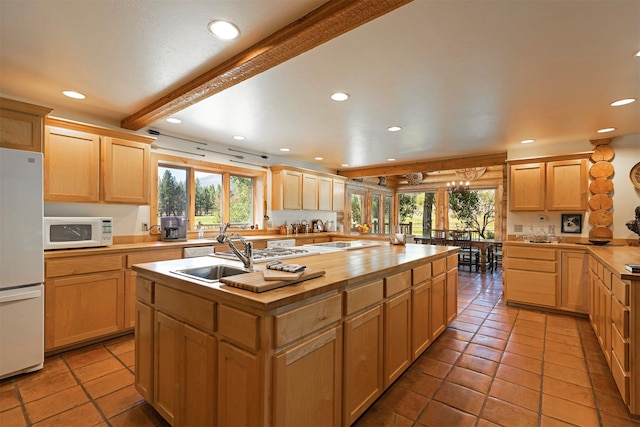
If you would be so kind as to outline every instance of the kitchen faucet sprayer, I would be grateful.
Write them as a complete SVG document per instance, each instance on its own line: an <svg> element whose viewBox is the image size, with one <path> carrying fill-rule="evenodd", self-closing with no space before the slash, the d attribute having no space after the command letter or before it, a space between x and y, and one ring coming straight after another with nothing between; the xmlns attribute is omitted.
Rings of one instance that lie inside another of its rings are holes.
<svg viewBox="0 0 640 427"><path fill-rule="evenodd" d="M236 238L240 240L244 246L244 253L239 250L233 243L230 239L234 237L232 232L231 237L227 237L225 233L230 224L229 223L225 223L220 225L220 233L217 237L216 240L221 243L226 243L234 254L243 262L245 268L253 271L253 250L252 243L247 241L245 238L236 233Z"/></svg>

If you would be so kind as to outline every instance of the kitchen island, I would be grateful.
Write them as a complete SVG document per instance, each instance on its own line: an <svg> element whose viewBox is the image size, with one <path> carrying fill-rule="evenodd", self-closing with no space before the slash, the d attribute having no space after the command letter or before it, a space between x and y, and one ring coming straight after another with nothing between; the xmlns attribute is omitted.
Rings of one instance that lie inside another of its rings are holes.
<svg viewBox="0 0 640 427"><path fill-rule="evenodd" d="M238 262L203 257L133 265L137 273L136 296L136 388L171 425L277 426L324 425L350 425L375 401L446 328L457 315L457 248L426 245L383 246L294 258L286 262L305 264L310 269L326 271L324 276L262 293L256 293L215 282L209 283L175 274L175 270L219 264L242 265Z"/></svg>

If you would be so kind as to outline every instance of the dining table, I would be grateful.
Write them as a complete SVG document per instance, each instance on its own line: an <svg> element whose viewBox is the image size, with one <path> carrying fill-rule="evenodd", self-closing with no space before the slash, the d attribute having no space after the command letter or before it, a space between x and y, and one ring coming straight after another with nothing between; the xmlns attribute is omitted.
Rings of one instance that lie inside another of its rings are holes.
<svg viewBox="0 0 640 427"><path fill-rule="evenodd" d="M482 273L486 273L489 262L489 247L495 247L503 242L499 239L491 238L483 239L472 239L471 241L472 247L477 247L480 252L480 270ZM431 244L433 237L430 235L414 235L413 238L415 243L424 244ZM445 241L448 246L455 246L455 240L448 236Z"/></svg>

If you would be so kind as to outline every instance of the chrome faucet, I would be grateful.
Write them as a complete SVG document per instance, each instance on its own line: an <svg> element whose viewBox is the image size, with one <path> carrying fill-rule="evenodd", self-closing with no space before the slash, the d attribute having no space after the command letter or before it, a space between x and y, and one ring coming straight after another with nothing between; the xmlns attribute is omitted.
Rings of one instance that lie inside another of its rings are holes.
<svg viewBox="0 0 640 427"><path fill-rule="evenodd" d="M252 243L247 241L247 240L238 234L237 233L235 237L241 241L244 247L244 252L240 251L231 240L234 237L232 232L230 237L225 234L228 227L229 227L229 223L225 223L220 225L220 232L216 239L219 243L226 243L234 254L243 262L245 268L253 271L253 250Z"/></svg>

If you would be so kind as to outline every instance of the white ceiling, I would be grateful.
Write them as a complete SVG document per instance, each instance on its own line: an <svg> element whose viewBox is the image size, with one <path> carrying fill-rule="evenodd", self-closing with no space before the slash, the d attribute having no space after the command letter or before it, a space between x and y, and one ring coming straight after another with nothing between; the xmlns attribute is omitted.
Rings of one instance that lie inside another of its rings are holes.
<svg viewBox="0 0 640 427"><path fill-rule="evenodd" d="M640 98L640 57L633 56L640 48L640 0L547 1L497 1L417 0L176 114L184 123L177 125L161 121L149 126L164 133L233 146L243 150L285 157L337 171L344 162L353 167L388 164L386 158L395 157L398 162L500 152L519 147L519 140L533 138L538 145L568 143L640 132L640 102L613 108L609 103L622 98ZM67 111L77 111L109 123L116 123L323 4L324 0L124 1L0 0L0 94ZM241 37L233 42L222 42L206 32L206 24L213 19L227 19L239 25ZM85 101L70 100L60 94L67 88L87 94ZM328 98L333 91L349 92L351 99L338 104ZM596 129L616 127L611 134L597 134ZM393 124L404 128L392 134L385 129ZM246 141L233 141L232 135L245 135ZM284 147L292 149L286 156L278 150Z"/></svg>

